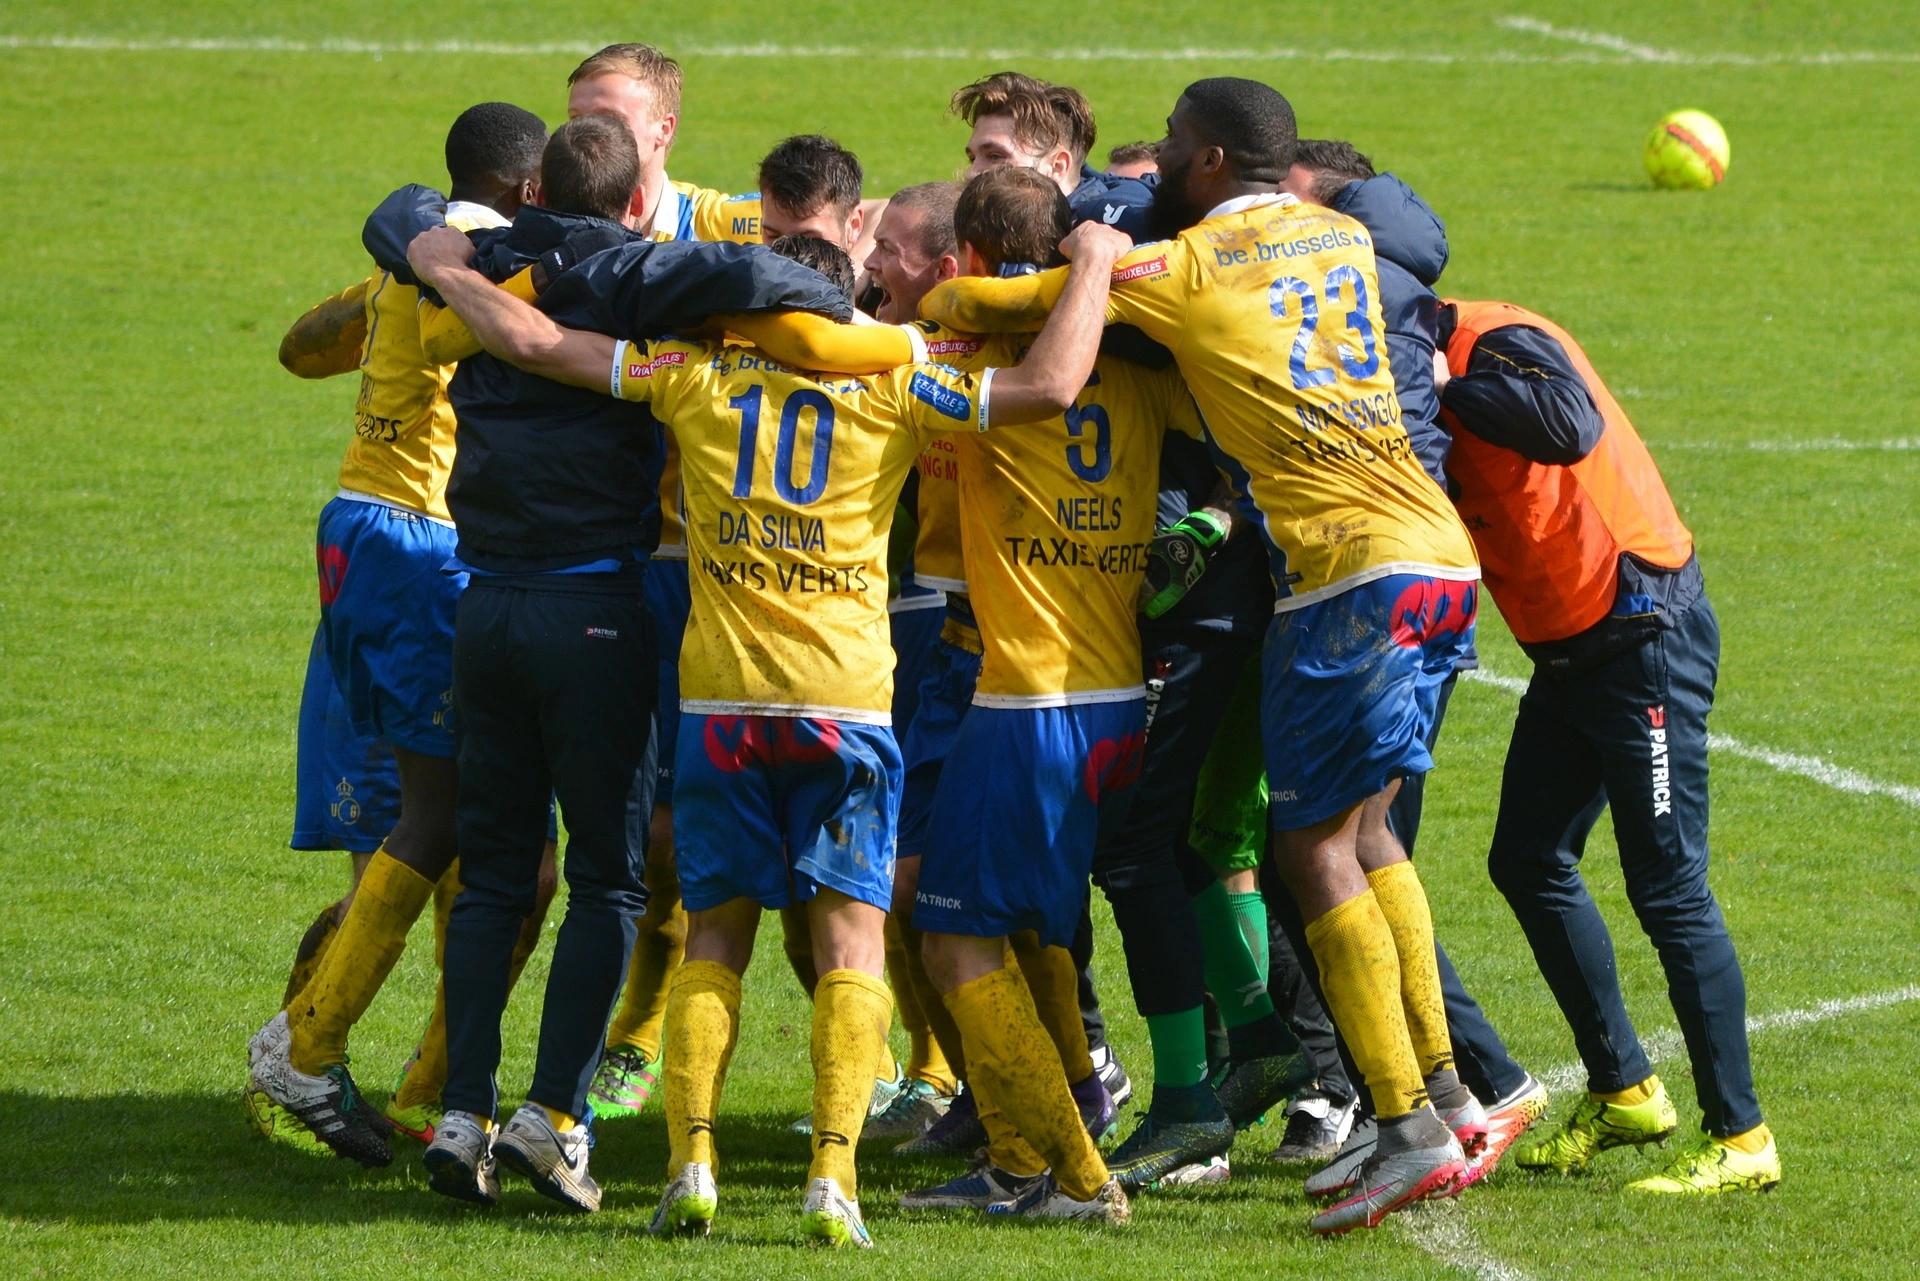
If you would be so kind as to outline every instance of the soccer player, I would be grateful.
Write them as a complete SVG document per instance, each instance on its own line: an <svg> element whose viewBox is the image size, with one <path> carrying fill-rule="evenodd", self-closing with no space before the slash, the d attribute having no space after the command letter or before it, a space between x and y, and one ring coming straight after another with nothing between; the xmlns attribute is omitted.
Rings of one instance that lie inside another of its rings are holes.
<svg viewBox="0 0 1920 1281"><path fill-rule="evenodd" d="M1398 780L1433 766L1424 742L1434 694L1472 633L1479 570L1470 539L1442 493L1420 469L1401 419L1383 343L1375 260L1360 224L1279 191L1297 137L1291 107L1275 90L1253 81L1221 77L1191 84L1176 105L1157 153L1161 180L1153 207L1155 225L1179 238L1137 250L1119 263L1108 319L1133 324L1173 351L1245 508L1266 537L1279 603L1265 643L1263 715L1276 868L1302 911L1332 1012L1373 1092L1381 1137L1356 1192L1314 1216L1313 1230L1329 1234L1377 1224L1390 1211L1453 1186L1467 1168L1462 1142L1484 1143L1484 1115L1452 1066L1424 889L1385 822ZM929 316L982 333L1033 325L1060 284L1056 275L947 283L922 302Z"/></svg>
<svg viewBox="0 0 1920 1281"><path fill-rule="evenodd" d="M679 866L690 919L688 958L671 984L667 1086L671 1179L654 1222L655 1231L706 1232L717 1208L713 1143L717 1100L738 1027L740 987L761 910L806 902L820 975L814 1014L815 1135L803 1229L818 1241L871 1244L858 1211L852 1158L891 1010L883 970L882 919L891 895L892 832L900 764L889 726L891 690L885 653L886 536L898 490L930 434L1043 421L1069 405L1092 365L1112 248L1095 235L1083 239L1085 265L1063 311L1022 366L974 378L924 363L871 379L830 379L787 370L748 350L670 340L639 346L561 328L474 277L445 269L433 279L485 343L531 369L653 406L682 439L689 522L701 569L683 660ZM780 244L835 270L850 295L852 264L836 247L805 239Z"/></svg>
<svg viewBox="0 0 1920 1281"><path fill-rule="evenodd" d="M1109 150L1106 174L1114 178L1129 178L1138 179L1157 174L1156 156L1152 145L1142 140L1118 145Z"/></svg>
<svg viewBox="0 0 1920 1281"><path fill-rule="evenodd" d="M315 951L312 976L249 1045L251 1092L288 1111L331 1148L371 1166L392 1160L384 1123L371 1116L346 1067L346 1037L403 950L410 927L454 861L455 731L451 705L453 616L465 576L442 573L454 543L445 496L454 450L454 422L446 391L452 372L425 359L416 319L417 291L384 273L318 307L289 333L282 359L306 373L330 371L348 348L358 348L362 378L354 440L342 464L340 493L322 513L317 541L322 619L316 642L343 700L356 740L390 745L399 782L399 816L366 864L332 939ZM449 133L446 150L453 198L446 215L457 228L505 226L526 196L547 132L537 117L509 104L489 102L465 111ZM430 1032L422 1052L444 1061L443 1039Z"/></svg>
<svg viewBox="0 0 1920 1281"><path fill-rule="evenodd" d="M1439 322L1445 358L1435 364L1444 421L1454 432L1447 468L1457 505L1479 545L1490 593L1535 667L1513 730L1488 862L1570 1027L1589 1077L1589 1091L1558 1131L1515 1152L1521 1168L1576 1173L1604 1149L1661 1141L1678 1127L1675 1109L1645 1055L1622 999L1612 941L1578 868L1586 841L1603 810L1610 810L1630 902L1659 955L1690 1058L1705 1133L1684 1145L1664 1172L1629 1185L1640 1192L1683 1195L1772 1188L1782 1177L1777 1148L1760 1111L1751 1074L1742 970L1709 882L1707 720L1714 694L1721 640L1692 539L1634 427L1572 337L1548 319L1511 304L1447 300Z"/></svg>

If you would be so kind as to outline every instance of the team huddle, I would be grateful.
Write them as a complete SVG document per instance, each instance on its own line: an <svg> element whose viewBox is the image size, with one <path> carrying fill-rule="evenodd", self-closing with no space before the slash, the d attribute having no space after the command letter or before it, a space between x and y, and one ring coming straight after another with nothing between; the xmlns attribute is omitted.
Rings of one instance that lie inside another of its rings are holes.
<svg viewBox="0 0 1920 1281"><path fill-rule="evenodd" d="M365 224L372 273L297 321L280 357L301 378L361 372L354 436L317 536L321 611L302 701L295 848L349 851L354 886L306 931L279 1011L250 1041L249 1116L272 1137L384 1166L396 1133L418 1141L435 1192L491 1206L505 1168L569 1207L599 1208L588 1149L648 1105L663 1110L671 1151L653 1231L704 1236L720 1210L726 1079L761 912L778 911L786 957L814 1008L802 1234L815 1245L873 1244L857 1194L859 1142L958 1161L952 1178L902 1196L903 1210L1127 1222L1131 1196L1226 1180L1235 1136L1281 1108L1279 1161L1306 1165L1314 1233L1336 1235L1484 1180L1506 1157L1527 1171L1577 1173L1607 1149L1666 1142L1680 1122L1624 1008L1610 936L1578 870L1588 832L1610 810L1634 912L1658 951L1691 1061L1704 1128L1633 1189L1674 1196L1775 1186L1781 1166L1751 1081L1740 965L1708 883L1706 733L1720 640L1693 545L1642 442L1571 335L1518 305L1441 298L1445 227L1418 195L1347 142L1299 139L1288 100L1255 80L1201 79L1179 96L1159 144L1116 147L1096 171L1094 112L1078 90L1005 71L957 90L967 172L871 198L854 154L818 134L785 139L763 159L757 194L729 196L667 178L682 103L679 65L647 44L592 55L571 76L563 128L502 102L461 113L447 137L448 190L401 188ZM1442 949L1414 861L1425 776L1457 674L1470 669L1483 587L1536 667L1515 724L1487 863L1575 1037L1589 1089L1552 1131L1522 1138L1550 1109L1546 1088L1516 1062ZM347 1068L347 1042L431 902L441 980L429 1023L383 1110L366 1100ZM1092 885L1108 898L1153 1052L1151 1104L1123 1139L1117 1113L1134 1086L1110 1048L1090 972ZM564 871L568 883L524 1106L497 1117L502 1014ZM911 1049L898 1065L887 1040L897 1013Z"/></svg>

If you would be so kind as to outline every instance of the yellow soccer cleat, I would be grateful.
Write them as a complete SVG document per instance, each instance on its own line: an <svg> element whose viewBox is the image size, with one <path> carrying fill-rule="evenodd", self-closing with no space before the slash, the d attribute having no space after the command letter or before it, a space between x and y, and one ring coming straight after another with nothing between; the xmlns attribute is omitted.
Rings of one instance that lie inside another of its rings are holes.
<svg viewBox="0 0 1920 1281"><path fill-rule="evenodd" d="M249 1122L254 1130L267 1140L313 1156L330 1157L337 1155L290 1112L271 1100L266 1094L250 1087L244 1093L243 1100Z"/></svg>
<svg viewBox="0 0 1920 1281"><path fill-rule="evenodd" d="M1677 1130L1678 1115L1658 1078L1652 1078L1653 1096L1640 1104L1613 1104L1588 1095L1558 1130L1540 1140L1518 1147L1511 1159L1523 1169L1571 1174L1583 1171L1596 1154L1612 1148L1662 1143Z"/></svg>
<svg viewBox="0 0 1920 1281"><path fill-rule="evenodd" d="M1782 1173L1776 1145L1770 1135L1762 1151L1756 1154L1743 1153L1711 1135L1703 1135L1683 1146L1667 1169L1660 1174L1631 1183L1628 1190L1659 1194L1709 1194L1731 1191L1770 1191L1781 1181Z"/></svg>

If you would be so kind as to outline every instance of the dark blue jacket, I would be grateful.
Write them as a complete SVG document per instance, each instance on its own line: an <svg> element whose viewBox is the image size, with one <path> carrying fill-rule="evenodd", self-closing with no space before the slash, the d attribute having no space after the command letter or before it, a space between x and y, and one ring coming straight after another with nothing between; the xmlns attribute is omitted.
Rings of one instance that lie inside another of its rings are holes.
<svg viewBox="0 0 1920 1281"><path fill-rule="evenodd" d="M1351 183L1331 201L1331 207L1361 222L1373 236L1390 362L1409 439L1426 472L1445 487L1443 465L1450 441L1439 421L1439 400L1434 387L1432 363L1438 340L1439 300L1433 289L1448 262L1449 250L1443 221L1410 187L1390 173Z"/></svg>
<svg viewBox="0 0 1920 1281"><path fill-rule="evenodd" d="M1076 224L1087 221L1099 221L1125 232L1138 244L1151 239L1147 225L1147 217L1158 183L1157 174L1139 178L1119 178L1102 173L1083 163L1078 188L1067 197Z"/></svg>

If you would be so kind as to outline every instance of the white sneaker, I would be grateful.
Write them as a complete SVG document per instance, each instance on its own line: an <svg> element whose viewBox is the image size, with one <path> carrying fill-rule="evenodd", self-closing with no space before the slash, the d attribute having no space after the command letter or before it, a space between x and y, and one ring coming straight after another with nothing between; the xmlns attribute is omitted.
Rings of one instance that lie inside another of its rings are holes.
<svg viewBox="0 0 1920 1281"><path fill-rule="evenodd" d="M328 1066L321 1075L308 1075L291 1064L291 1035L286 1012L280 1011L249 1040L250 1087L286 1111L334 1151L369 1167L384 1167L392 1161L387 1124L361 1096L344 1064Z"/></svg>
<svg viewBox="0 0 1920 1281"><path fill-rule="evenodd" d="M665 1190L648 1230L655 1235L669 1233L693 1236L708 1236L717 1212L717 1188L710 1164L687 1162Z"/></svg>
<svg viewBox="0 0 1920 1281"><path fill-rule="evenodd" d="M1050 1171L1030 1189L1014 1200L995 1203L987 1207L988 1214L1101 1222L1117 1227L1129 1222L1131 1212L1129 1199L1117 1180L1109 1179L1090 1201L1075 1200L1059 1187Z"/></svg>
<svg viewBox="0 0 1920 1281"><path fill-rule="evenodd" d="M563 1133L554 1128L545 1109L534 1103L523 1104L493 1140L493 1150L499 1161L527 1178L541 1194L582 1211L597 1211L601 1201L601 1191L588 1172L588 1154L592 1143L589 1127L582 1123Z"/></svg>
<svg viewBox="0 0 1920 1281"><path fill-rule="evenodd" d="M431 1189L444 1195L489 1206L499 1204L500 1194L496 1163L492 1150L492 1134L475 1114L457 1109L446 1112L422 1158Z"/></svg>
<svg viewBox="0 0 1920 1281"><path fill-rule="evenodd" d="M839 1247L850 1243L863 1248L872 1248L873 1242L864 1225L858 1203L844 1195L836 1180L822 1177L810 1181L803 1206L802 1227L810 1245Z"/></svg>
<svg viewBox="0 0 1920 1281"><path fill-rule="evenodd" d="M1362 1165L1373 1156L1378 1140L1377 1120L1370 1117L1355 1125L1330 1162L1306 1179L1304 1189L1307 1195L1320 1198L1340 1196L1350 1189L1358 1178Z"/></svg>

